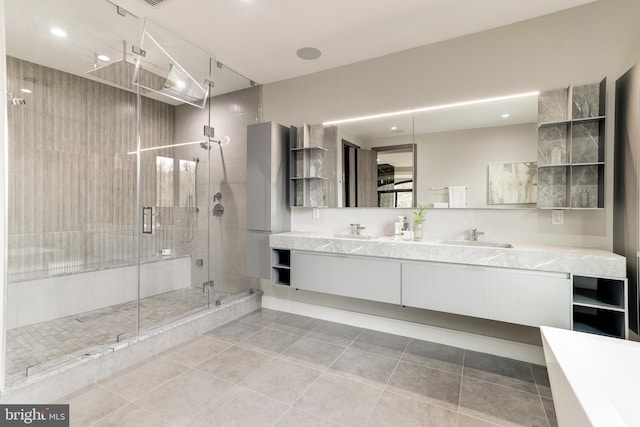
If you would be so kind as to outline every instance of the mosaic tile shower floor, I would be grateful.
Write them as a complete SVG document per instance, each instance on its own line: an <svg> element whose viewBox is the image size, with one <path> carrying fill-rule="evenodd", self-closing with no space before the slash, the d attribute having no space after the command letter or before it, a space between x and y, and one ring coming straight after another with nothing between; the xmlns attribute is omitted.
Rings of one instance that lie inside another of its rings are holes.
<svg viewBox="0 0 640 427"><path fill-rule="evenodd" d="M125 303L14 329L7 331L7 353L6 358L8 383L25 377L28 368L30 376L38 372L40 366L51 363L58 360L62 363L75 355L88 353L109 343L115 342L120 335L120 339L135 336L137 310L135 301ZM193 287L173 291L142 299L140 310L140 330L167 322L207 307L207 294L203 293L202 289ZM212 305L218 300L226 299L232 295L223 292L211 291L210 300Z"/></svg>

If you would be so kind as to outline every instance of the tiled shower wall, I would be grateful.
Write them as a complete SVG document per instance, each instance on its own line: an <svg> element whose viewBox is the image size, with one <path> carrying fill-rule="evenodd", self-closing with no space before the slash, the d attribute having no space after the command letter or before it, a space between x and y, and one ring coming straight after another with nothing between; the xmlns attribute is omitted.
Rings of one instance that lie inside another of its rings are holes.
<svg viewBox="0 0 640 427"><path fill-rule="evenodd" d="M9 132L9 255L8 270L10 282L99 266L132 263L135 259L136 156L127 154L136 149L136 98L135 94L87 79L14 58L7 57L7 80L9 91L20 95L19 89L28 83L34 93L25 96L26 105L8 106ZM142 146L171 144L173 132L174 106L143 98L141 136ZM155 199L155 156L145 156L143 160L143 204L153 205L151 198ZM143 241L143 256L150 256L167 236L159 234ZM155 154L170 156L170 150L158 150Z"/></svg>
<svg viewBox="0 0 640 427"><path fill-rule="evenodd" d="M9 90L17 94L25 81L35 88L25 105L9 106L9 281L17 281L57 274L135 262L136 158L128 153L136 149L136 94L15 58L7 57ZM192 254L192 284L198 285L212 277L217 289L235 293L257 285L256 279L246 277L246 126L259 121L260 89L256 87L214 97L210 108L200 109L186 105L177 107L142 97L141 144L143 148L203 140L203 126L211 124L216 130L216 139L229 138L229 143L222 147L214 143L209 153L197 144L184 147L143 152L141 164L141 205L154 207L154 232L142 236L142 257L157 256L162 249L171 249L174 254ZM195 217L195 234L191 240L187 232L187 207L156 207L156 156L172 157L177 160L199 158L196 195L199 211ZM208 203L216 192L221 192L225 212L222 217L213 217ZM204 259L204 266L197 266L196 259ZM209 229L211 241L209 249L206 235Z"/></svg>
<svg viewBox="0 0 640 427"><path fill-rule="evenodd" d="M258 279L246 277L247 195L247 125L260 122L260 87L253 87L212 98L211 110L202 110L186 105L176 107L174 143L203 140L203 126L209 124L215 129L215 140L225 140L228 136L229 142L223 146L213 143L209 152L196 145L175 148L175 158L191 160L194 156L200 159L197 175L197 202L198 206L196 239L188 245L192 247L192 281L197 284L206 281L208 276L214 280L214 289L235 293L258 287ZM224 214L218 217L213 215L208 202L214 205L213 197L218 191L223 195L220 201L224 208ZM210 241L209 258L206 238L208 225ZM199 258L206 261L201 267L194 263Z"/></svg>

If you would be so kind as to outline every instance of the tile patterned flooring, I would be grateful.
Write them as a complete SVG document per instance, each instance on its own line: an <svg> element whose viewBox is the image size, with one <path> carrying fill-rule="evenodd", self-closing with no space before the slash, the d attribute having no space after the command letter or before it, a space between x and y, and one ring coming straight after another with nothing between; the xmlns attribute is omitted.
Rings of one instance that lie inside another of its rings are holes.
<svg viewBox="0 0 640 427"><path fill-rule="evenodd" d="M448 346L265 309L260 309L182 344L66 397L56 403L70 403L71 426L295 426L394 426L475 427L508 426L556 427L557 423L546 368L528 363Z"/></svg>
<svg viewBox="0 0 640 427"><path fill-rule="evenodd" d="M52 363L63 362L78 355L91 352L109 343L115 342L118 335L122 334L121 339L135 335L137 311L135 302L128 302L75 315L10 330L7 333L7 367L8 383L24 379L28 367L30 375ZM207 307L207 295L199 288L192 287L169 292L141 299L141 329L157 326L193 312ZM211 305L218 299L228 298L231 294L215 291L211 292Z"/></svg>

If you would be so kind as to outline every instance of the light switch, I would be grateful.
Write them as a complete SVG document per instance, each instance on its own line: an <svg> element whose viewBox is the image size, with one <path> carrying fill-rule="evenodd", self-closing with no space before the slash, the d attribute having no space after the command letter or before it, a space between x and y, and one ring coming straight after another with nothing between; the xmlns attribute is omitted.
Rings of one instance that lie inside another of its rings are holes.
<svg viewBox="0 0 640 427"><path fill-rule="evenodd" d="M320 209L316 208L312 208L312 218L315 219L319 219L320 217Z"/></svg>
<svg viewBox="0 0 640 427"><path fill-rule="evenodd" d="M552 225L563 225L564 223L564 210L552 210Z"/></svg>

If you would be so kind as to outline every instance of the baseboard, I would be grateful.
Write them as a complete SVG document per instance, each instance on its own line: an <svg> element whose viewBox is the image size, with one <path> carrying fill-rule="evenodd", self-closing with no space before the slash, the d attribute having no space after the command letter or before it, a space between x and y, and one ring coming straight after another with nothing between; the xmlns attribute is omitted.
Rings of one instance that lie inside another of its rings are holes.
<svg viewBox="0 0 640 427"><path fill-rule="evenodd" d="M316 318L408 337L428 341L454 346L471 350L519 360L540 365L545 365L543 347L508 340L453 330L383 317L309 304L263 295L261 307Z"/></svg>

